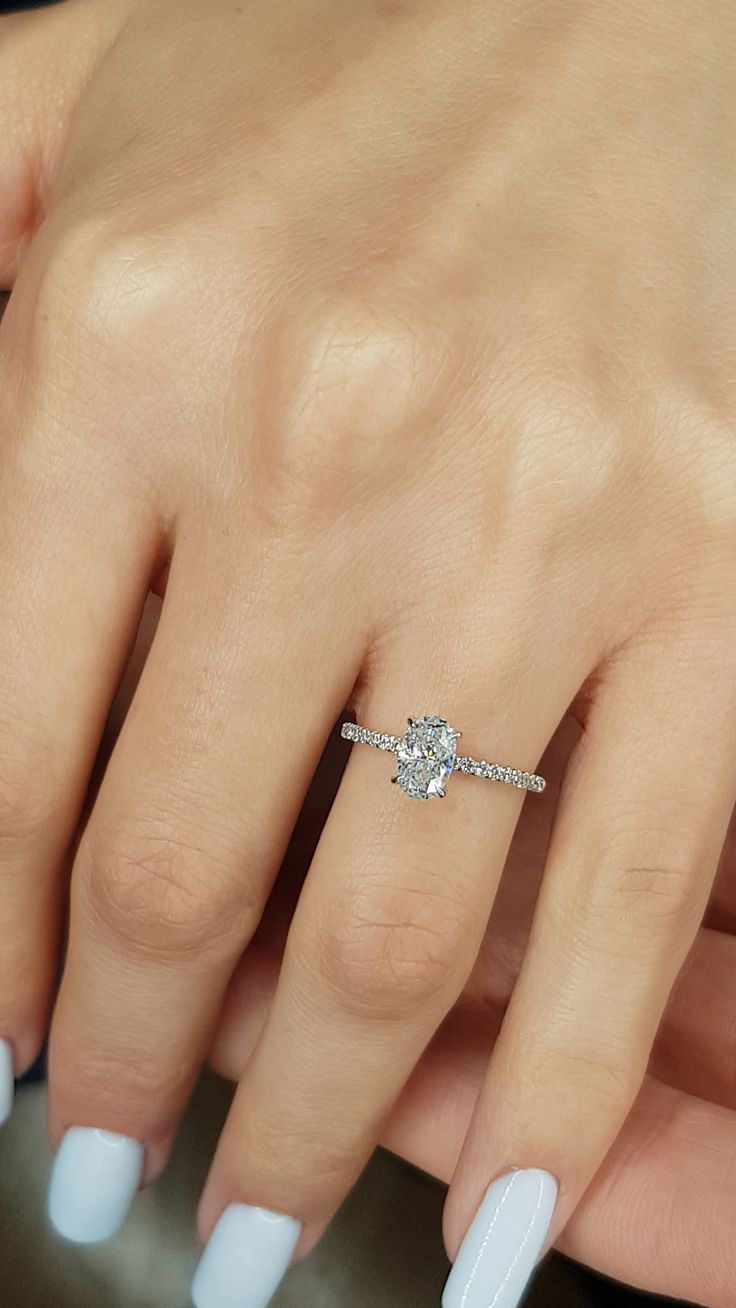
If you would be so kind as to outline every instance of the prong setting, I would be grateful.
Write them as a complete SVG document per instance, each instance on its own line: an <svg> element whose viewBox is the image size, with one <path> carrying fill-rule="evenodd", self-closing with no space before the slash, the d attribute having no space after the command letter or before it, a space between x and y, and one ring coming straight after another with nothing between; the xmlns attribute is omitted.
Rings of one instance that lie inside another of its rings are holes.
<svg viewBox="0 0 736 1308"><path fill-rule="evenodd" d="M454 772L511 786L521 790L540 794L545 790L546 782L542 776L498 763L457 755L456 744L462 733L454 731L445 720L438 717L407 719L410 725L403 737L374 731L353 722L344 722L341 728L341 738L358 744L367 745L398 756L398 771L391 781L416 799L444 798L447 778ZM425 772L424 781L419 775L423 765ZM410 780L414 770L414 783Z"/></svg>
<svg viewBox="0 0 736 1308"><path fill-rule="evenodd" d="M455 734L447 721L435 715L428 715L409 719L409 726L398 751L398 784L403 791L412 798L422 800L444 797L446 783L453 770L456 754L456 743Z"/></svg>

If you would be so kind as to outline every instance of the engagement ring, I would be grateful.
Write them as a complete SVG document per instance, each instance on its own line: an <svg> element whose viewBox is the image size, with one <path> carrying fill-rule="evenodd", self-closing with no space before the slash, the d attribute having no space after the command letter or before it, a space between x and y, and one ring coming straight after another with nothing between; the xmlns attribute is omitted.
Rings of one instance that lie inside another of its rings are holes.
<svg viewBox="0 0 736 1308"><path fill-rule="evenodd" d="M445 787L452 773L456 772L513 786L521 790L541 793L545 788L545 781L541 776L499 764L457 755L457 744L462 733L454 731L446 720L438 716L430 715L408 720L408 729L403 737L376 732L350 722L343 723L341 737L354 743L368 745L398 755L398 771L392 779L410 797L421 800L445 796Z"/></svg>

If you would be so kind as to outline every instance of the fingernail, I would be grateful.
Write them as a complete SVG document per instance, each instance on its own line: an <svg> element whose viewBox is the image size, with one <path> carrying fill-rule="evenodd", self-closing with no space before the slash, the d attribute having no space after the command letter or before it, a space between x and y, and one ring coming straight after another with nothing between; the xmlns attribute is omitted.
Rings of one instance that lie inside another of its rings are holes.
<svg viewBox="0 0 736 1308"><path fill-rule="evenodd" d="M58 1233L67 1239L79 1243L97 1243L112 1237L121 1227L140 1184L144 1162L144 1151L141 1144L124 1136L95 1129L75 1127L66 1132L55 1159L48 1191L48 1213L51 1223Z"/></svg>
<svg viewBox="0 0 736 1308"><path fill-rule="evenodd" d="M224 1210L209 1240L195 1273L192 1284L192 1301L196 1308L266 1308L289 1267L301 1233L301 1224L291 1218L243 1204L233 1204Z"/></svg>
<svg viewBox="0 0 736 1308"><path fill-rule="evenodd" d="M14 1099L14 1077L13 1054L11 1047L7 1042L0 1040L0 1126L7 1120L11 1113Z"/></svg>
<svg viewBox="0 0 736 1308"><path fill-rule="evenodd" d="M441 1308L516 1308L533 1271L549 1230L557 1197L557 1183L548 1172L529 1169L514 1171L500 1178L490 1186L464 1240L445 1287Z"/></svg>

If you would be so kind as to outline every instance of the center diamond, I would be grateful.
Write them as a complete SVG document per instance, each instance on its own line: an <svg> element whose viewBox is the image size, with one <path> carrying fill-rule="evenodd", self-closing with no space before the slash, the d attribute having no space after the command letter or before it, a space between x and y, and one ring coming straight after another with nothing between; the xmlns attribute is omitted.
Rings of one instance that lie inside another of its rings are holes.
<svg viewBox="0 0 736 1308"><path fill-rule="evenodd" d="M413 720L409 718L409 727L398 749L398 771L395 780L405 793L413 798L424 800L437 796L444 797L445 785L453 770L456 756L457 736L446 720L436 716L425 716Z"/></svg>

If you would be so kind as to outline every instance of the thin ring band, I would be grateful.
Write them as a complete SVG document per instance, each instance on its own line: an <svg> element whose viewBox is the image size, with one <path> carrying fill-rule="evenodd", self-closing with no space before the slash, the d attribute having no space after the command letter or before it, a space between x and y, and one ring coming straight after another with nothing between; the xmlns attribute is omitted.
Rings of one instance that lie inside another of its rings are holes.
<svg viewBox="0 0 736 1308"><path fill-rule="evenodd" d="M445 785L451 774L455 772L497 782L535 793L543 793L546 779L536 774L499 764L457 755L456 743L462 733L453 731L445 719L430 714L422 718L408 719L408 730L403 737L374 731L351 722L343 723L341 730L342 738L353 743L367 745L399 756L399 770L393 779L411 798L424 799L445 796Z"/></svg>

